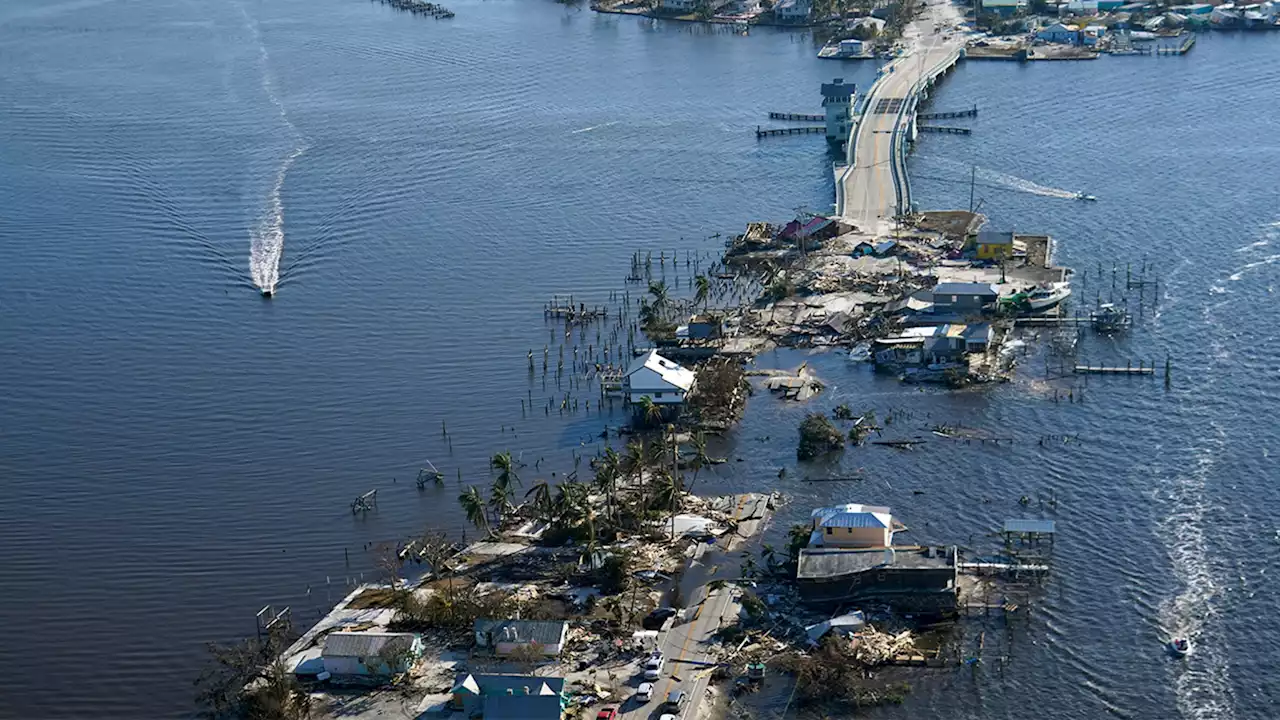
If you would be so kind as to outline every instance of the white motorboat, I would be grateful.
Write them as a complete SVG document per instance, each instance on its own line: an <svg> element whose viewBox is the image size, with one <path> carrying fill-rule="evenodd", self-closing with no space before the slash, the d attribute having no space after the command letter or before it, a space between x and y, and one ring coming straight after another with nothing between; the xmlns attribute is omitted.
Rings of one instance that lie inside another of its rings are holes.
<svg viewBox="0 0 1280 720"><path fill-rule="evenodd" d="M1177 637L1168 642L1168 648L1170 653L1177 657L1182 658L1188 656L1191 652L1191 644L1189 638L1185 637Z"/></svg>
<svg viewBox="0 0 1280 720"><path fill-rule="evenodd" d="M1038 287L1027 294L1026 301L1031 311L1036 312L1042 311L1057 305L1071 295L1071 290L1068 282L1056 282L1044 287Z"/></svg>
<svg viewBox="0 0 1280 720"><path fill-rule="evenodd" d="M1092 202L1097 200L1096 196L1091 195L1083 192L1076 192L1075 199L1083 201L1087 201Z"/></svg>

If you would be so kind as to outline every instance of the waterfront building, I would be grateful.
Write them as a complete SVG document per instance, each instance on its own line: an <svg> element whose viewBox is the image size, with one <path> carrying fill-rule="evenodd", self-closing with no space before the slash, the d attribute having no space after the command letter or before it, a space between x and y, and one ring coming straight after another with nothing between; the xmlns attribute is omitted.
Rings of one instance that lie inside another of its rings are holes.
<svg viewBox="0 0 1280 720"><path fill-rule="evenodd" d="M838 506L817 508L811 512L812 531L809 542L809 547L885 547L892 544L893 523L890 508L857 504L847 504Z"/></svg>
<svg viewBox="0 0 1280 720"><path fill-rule="evenodd" d="M970 246L975 252L978 259L987 260L1011 259L1015 253L1015 240L1013 232L987 231L981 231L970 238ZM1053 42L1070 42L1074 44L1079 44L1079 33L1075 26L1065 26L1073 36L1071 40L1056 40Z"/></svg>
<svg viewBox="0 0 1280 720"><path fill-rule="evenodd" d="M1080 32L1077 26L1059 22L1048 26L1036 33L1036 39L1049 43L1080 44ZM1009 242L1012 243L1012 233L1009 233ZM979 233L996 235L1002 233Z"/></svg>
<svg viewBox="0 0 1280 720"><path fill-rule="evenodd" d="M980 313L997 301L999 294L998 289L992 284L982 283L944 282L936 285L933 290L934 312L939 314L950 313L966 314L971 313Z"/></svg>
<svg viewBox="0 0 1280 720"><path fill-rule="evenodd" d="M424 645L417 635L410 633L380 632L352 632L336 631L325 636L321 655L325 672L335 681L341 682L345 679L361 681L384 679L408 670L423 653Z"/></svg>
<svg viewBox="0 0 1280 720"><path fill-rule="evenodd" d="M852 605L857 606L886 605L899 612L940 613L954 612L958 602L957 569L954 562L955 548L907 547L864 548L813 547L800 550L797 566L797 583L801 598L805 603L817 605Z"/></svg>
<svg viewBox="0 0 1280 720"><path fill-rule="evenodd" d="M808 20L812 10L812 0L779 0L774 7L775 16L779 21L790 22L803 22Z"/></svg>
<svg viewBox="0 0 1280 720"><path fill-rule="evenodd" d="M1011 17L1025 11L1027 7L1027 0L980 0L980 14L992 14L1003 17Z"/></svg>
<svg viewBox="0 0 1280 720"><path fill-rule="evenodd" d="M638 403L644 397L649 397L653 403L661 405L673 405L682 403L694 384L695 375L692 371L658 354L657 350L650 350L644 355L636 359L623 378L622 389L629 403Z"/></svg>
<svg viewBox="0 0 1280 720"><path fill-rule="evenodd" d="M842 78L837 78L831 83L825 83L821 85L822 102L825 114L826 137L830 143L840 145L847 142L852 124L852 114L856 93L856 87L854 83L845 84Z"/></svg>

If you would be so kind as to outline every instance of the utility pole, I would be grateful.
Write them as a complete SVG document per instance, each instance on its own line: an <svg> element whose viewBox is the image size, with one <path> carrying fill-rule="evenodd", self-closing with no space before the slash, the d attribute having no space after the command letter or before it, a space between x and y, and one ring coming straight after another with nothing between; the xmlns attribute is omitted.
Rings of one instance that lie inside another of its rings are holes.
<svg viewBox="0 0 1280 720"><path fill-rule="evenodd" d="M970 188L969 209L970 213L974 212L976 177L976 164L971 169L971 181Z"/></svg>

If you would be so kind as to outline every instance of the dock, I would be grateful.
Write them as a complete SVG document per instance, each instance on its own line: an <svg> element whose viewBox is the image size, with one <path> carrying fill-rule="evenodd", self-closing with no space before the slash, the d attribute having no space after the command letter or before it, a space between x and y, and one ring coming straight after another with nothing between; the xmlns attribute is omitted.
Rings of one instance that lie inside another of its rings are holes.
<svg viewBox="0 0 1280 720"><path fill-rule="evenodd" d="M929 120L946 119L966 117L976 117L978 113L978 109L976 105L973 108L960 111L942 112L920 113L916 116L918 120Z"/></svg>
<svg viewBox="0 0 1280 720"><path fill-rule="evenodd" d="M1175 45L1163 45L1157 46L1155 52L1157 56L1170 55L1183 55L1190 51L1194 46L1196 42L1196 36L1192 33L1185 33L1181 38L1180 42Z"/></svg>
<svg viewBox="0 0 1280 720"><path fill-rule="evenodd" d="M1074 373L1079 374L1129 375L1154 375L1154 365L1144 365L1140 362L1139 366L1126 365L1122 367L1118 366L1101 366L1079 365L1074 366Z"/></svg>
<svg viewBox="0 0 1280 720"><path fill-rule="evenodd" d="M757 125L756 132L757 139L766 137L803 134L825 134L826 130L825 126L806 126L783 128L764 129Z"/></svg>
<svg viewBox="0 0 1280 720"><path fill-rule="evenodd" d="M824 115L817 114L769 112L768 117L773 120L791 121L822 122L826 121Z"/></svg>
<svg viewBox="0 0 1280 720"><path fill-rule="evenodd" d="M921 132L936 133L958 134L967 135L971 134L971 129L962 127L946 126L918 125L917 130Z"/></svg>
<svg viewBox="0 0 1280 720"><path fill-rule="evenodd" d="M427 15L439 19L448 19L456 16L453 12L444 7L425 0L380 0L381 3L397 9L421 15Z"/></svg>

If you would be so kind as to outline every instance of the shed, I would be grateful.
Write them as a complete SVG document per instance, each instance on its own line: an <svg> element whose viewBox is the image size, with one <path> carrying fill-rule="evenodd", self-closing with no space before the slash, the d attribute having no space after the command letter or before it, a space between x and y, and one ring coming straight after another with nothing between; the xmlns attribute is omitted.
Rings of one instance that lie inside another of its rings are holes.
<svg viewBox="0 0 1280 720"><path fill-rule="evenodd" d="M522 648L533 648L550 657L558 656L563 649L567 636L568 624L562 621L544 621L477 619L474 624L474 638L477 647L492 649L497 656L504 656Z"/></svg>
<svg viewBox="0 0 1280 720"><path fill-rule="evenodd" d="M994 336L994 331L991 323L978 323L967 326L962 334L964 340L966 352L983 352L988 348Z"/></svg>
<svg viewBox="0 0 1280 720"><path fill-rule="evenodd" d="M650 350L634 362L623 378L623 390L629 402L635 403L648 396L655 404L681 404L694 384L695 376L692 371L658 354L657 350Z"/></svg>
<svg viewBox="0 0 1280 720"><path fill-rule="evenodd" d="M999 293L995 285L987 283L944 282L936 285L933 290L934 313L959 313L980 312L998 300Z"/></svg>
<svg viewBox="0 0 1280 720"><path fill-rule="evenodd" d="M373 632L351 632L339 631L331 633L324 638L322 657L325 671L336 677L387 677L408 670L423 651L423 643L419 637L411 633Z"/></svg>
<svg viewBox="0 0 1280 720"><path fill-rule="evenodd" d="M1006 259L1012 257L1014 253L1014 233L998 231L981 231L973 237L972 246L976 249L977 258L991 260ZM1060 41L1079 44L1079 33L1076 26L1063 26L1057 24L1051 28L1060 26L1070 29L1062 32L1068 32L1072 33L1072 39Z"/></svg>
<svg viewBox="0 0 1280 720"><path fill-rule="evenodd" d="M890 507L847 504L838 506L817 508L811 512L812 529L809 544L813 546L880 547L891 545L893 525Z"/></svg>

